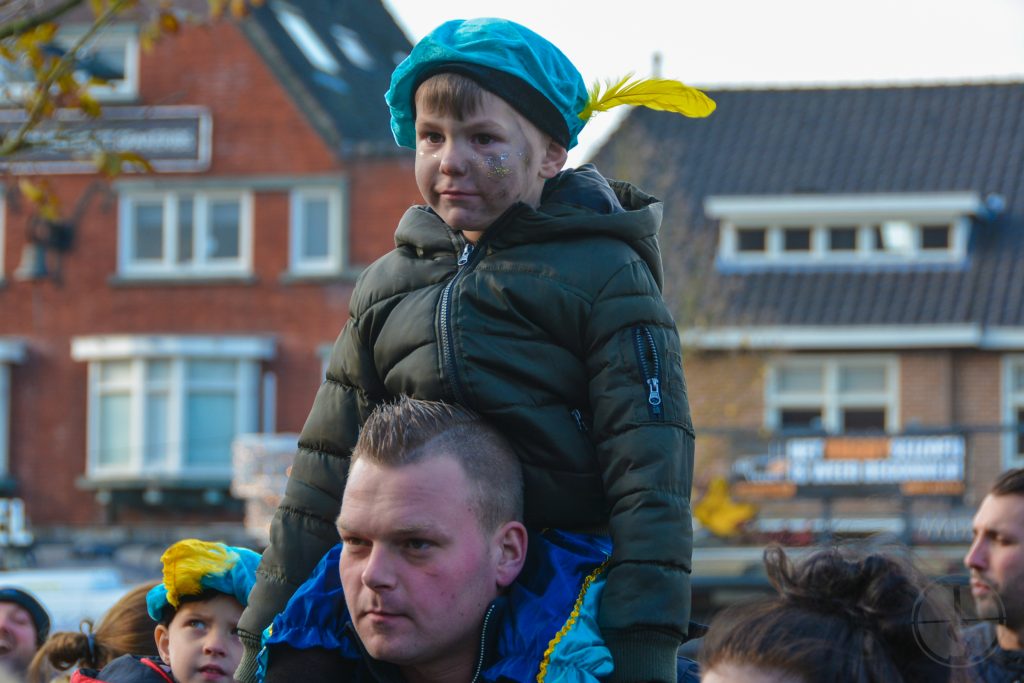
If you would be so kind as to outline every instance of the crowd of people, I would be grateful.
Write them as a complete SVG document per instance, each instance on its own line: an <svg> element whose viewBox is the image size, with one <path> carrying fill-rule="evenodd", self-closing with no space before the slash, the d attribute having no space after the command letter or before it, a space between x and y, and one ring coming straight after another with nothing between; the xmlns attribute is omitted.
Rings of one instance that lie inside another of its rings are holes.
<svg viewBox="0 0 1024 683"><path fill-rule="evenodd" d="M35 683L63 675L73 683L485 682L819 682L1008 681L1020 678L1024 604L1024 473L1003 474L977 512L974 543L966 560L981 621L963 630L960 617L905 557L887 550L825 548L793 560L777 548L766 551L765 569L778 595L724 611L708 627L698 663L678 655L681 644L704 628L689 621L692 530L690 510L694 441L676 323L662 297L663 272L657 239L663 205L629 183L607 180L591 165L564 170L567 153L592 114L620 104L638 104L691 116L707 116L716 105L700 91L668 79L630 80L588 90L575 66L551 43L523 26L499 18L447 21L419 42L395 70L387 97L395 140L415 152L415 179L426 205L409 208L396 230L396 248L367 268L354 289L350 311L304 429L265 553L194 539L181 540L163 553L163 580L128 593L103 620L77 633L50 634L45 608L16 587L0 591L0 663Z"/></svg>
<svg viewBox="0 0 1024 683"><path fill-rule="evenodd" d="M588 535L557 530L531 531L523 523L522 469L510 443L476 414L444 403L404 399L373 411L359 435L337 525L343 542L328 552L263 635L256 678L267 683L357 681L608 681L615 661L601 638L596 613L607 578L608 548ZM933 583L916 568L906 548L865 544L814 549L794 561L779 546L766 549L763 567L777 592L770 597L735 604L715 615L700 646L699 664L677 655L674 680L749 683L877 682L1002 683L1024 678L1024 468L1001 474L974 515L974 540L964 558L978 617L968 619L954 609L953 584ZM97 624L85 622L81 631L49 634L48 612L30 593L14 587L0 588L0 674L0 681L95 683L194 683L232 680L243 655L237 627L255 581L260 555L248 549L188 538L170 546L162 556L163 581L131 589Z"/></svg>

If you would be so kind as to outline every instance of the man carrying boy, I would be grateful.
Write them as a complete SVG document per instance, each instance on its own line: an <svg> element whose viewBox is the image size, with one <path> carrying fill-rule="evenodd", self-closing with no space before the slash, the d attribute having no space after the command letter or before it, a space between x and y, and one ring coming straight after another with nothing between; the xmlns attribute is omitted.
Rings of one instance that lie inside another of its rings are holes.
<svg viewBox="0 0 1024 683"><path fill-rule="evenodd" d="M549 532L529 537L522 523L522 469L508 441L471 412L454 405L405 398L379 406L364 424L354 454L337 526L344 542L328 553L271 627L263 662L264 683L335 683L339 681L439 681L465 683L475 680L535 681L543 670L543 680L593 681L611 672L611 654L598 642L593 612L602 585L604 555L583 538ZM696 680L692 661L680 660L681 681Z"/></svg>
<svg viewBox="0 0 1024 683"><path fill-rule="evenodd" d="M691 544L690 490L694 444L676 326L661 296L661 265L657 239L662 204L626 183L607 182L593 167L561 171L590 110L606 106L588 95L579 72L554 45L522 26L498 18L447 22L421 41L394 73L388 98L396 141L416 150L415 178L427 205L410 208L396 231L396 249L370 266L359 280L350 305L351 318L336 343L326 377L300 438L300 446L240 632L247 651L236 677L252 681L260 634L336 538L334 524L344 488L348 459L362 423L376 405L401 395L452 402L478 412L511 442L524 469L526 527L611 535L612 549L599 615L601 639L615 658L611 681L676 681L676 650L687 633ZM673 81L660 106L683 90L691 102L704 96Z"/></svg>

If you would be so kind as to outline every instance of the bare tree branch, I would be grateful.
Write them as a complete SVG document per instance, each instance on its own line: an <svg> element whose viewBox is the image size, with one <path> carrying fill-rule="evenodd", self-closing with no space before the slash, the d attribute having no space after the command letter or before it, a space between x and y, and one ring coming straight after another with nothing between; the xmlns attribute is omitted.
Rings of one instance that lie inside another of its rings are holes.
<svg viewBox="0 0 1024 683"><path fill-rule="evenodd" d="M28 133L36 127L43 118L49 98L49 91L60 78L72 70L82 48L93 36L110 22L131 0L114 0L86 32L67 50L45 78L37 84L34 90L32 106L27 119L13 134L6 137L0 147L0 157L9 156L23 147Z"/></svg>
<svg viewBox="0 0 1024 683"><path fill-rule="evenodd" d="M0 40L23 34L43 24L53 21L72 9L82 4L85 0L65 0L64 2L49 9L2 26L0 26Z"/></svg>

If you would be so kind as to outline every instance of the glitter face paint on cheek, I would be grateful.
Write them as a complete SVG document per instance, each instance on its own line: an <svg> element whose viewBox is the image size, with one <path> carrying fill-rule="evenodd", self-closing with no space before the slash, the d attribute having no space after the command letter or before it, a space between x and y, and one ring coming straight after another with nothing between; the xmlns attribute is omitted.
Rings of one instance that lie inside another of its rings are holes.
<svg viewBox="0 0 1024 683"><path fill-rule="evenodd" d="M511 174L512 169L505 165L509 157L509 153L505 152L498 155L486 156L485 161L487 168L487 176L492 179L501 179L505 178Z"/></svg>

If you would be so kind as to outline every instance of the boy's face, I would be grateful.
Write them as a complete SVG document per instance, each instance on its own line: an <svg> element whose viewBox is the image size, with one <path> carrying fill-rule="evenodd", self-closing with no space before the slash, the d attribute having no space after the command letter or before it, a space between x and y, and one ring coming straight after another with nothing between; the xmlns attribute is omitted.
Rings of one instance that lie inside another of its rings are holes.
<svg viewBox="0 0 1024 683"><path fill-rule="evenodd" d="M241 659L242 649L237 630L237 624L243 610L241 604L233 597L221 594L210 600L182 603L169 625L157 625L155 633L156 642L162 661L170 667L175 679L181 683L227 683L234 680L233 674Z"/></svg>
<svg viewBox="0 0 1024 683"><path fill-rule="evenodd" d="M417 96L415 175L418 187L426 203L453 229L479 233L487 229L504 211L518 201L534 207L539 205L545 180L554 176L565 162L566 151L498 97L484 90L480 105L475 112L459 120L454 115L441 114L424 108Z"/></svg>

